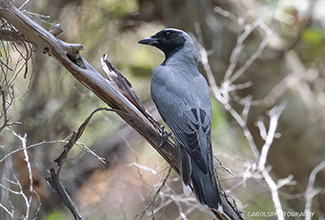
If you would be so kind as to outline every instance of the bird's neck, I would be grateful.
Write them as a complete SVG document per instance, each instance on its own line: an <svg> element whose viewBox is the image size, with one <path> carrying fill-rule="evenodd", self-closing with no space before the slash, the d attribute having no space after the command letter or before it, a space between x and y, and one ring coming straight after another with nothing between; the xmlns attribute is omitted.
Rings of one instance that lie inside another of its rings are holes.
<svg viewBox="0 0 325 220"><path fill-rule="evenodd" d="M161 65L165 66L166 64L171 65L176 65L183 64L185 65L197 67L198 65L198 55L196 51L197 50L185 50L184 49L176 51L172 54L165 54L165 58L166 57L164 61Z"/></svg>

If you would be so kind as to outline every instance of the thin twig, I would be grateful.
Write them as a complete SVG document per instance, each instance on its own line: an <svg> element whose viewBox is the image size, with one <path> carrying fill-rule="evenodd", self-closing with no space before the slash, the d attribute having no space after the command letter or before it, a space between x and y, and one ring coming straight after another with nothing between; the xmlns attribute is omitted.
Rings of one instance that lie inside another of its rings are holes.
<svg viewBox="0 0 325 220"><path fill-rule="evenodd" d="M305 206L305 211L306 217L305 215L305 220L311 220L312 215L314 214L316 214L311 212L312 205L312 201L315 195L317 195L320 191L322 189L316 188L315 190L314 185L314 184L316 177L316 176L321 170L325 169L325 161L323 161L312 170L309 176L308 184L305 193L305 197L306 201Z"/></svg>
<svg viewBox="0 0 325 220"><path fill-rule="evenodd" d="M161 191L165 186L167 180L171 172L172 168L170 167L167 174L164 178L158 189L155 194L153 199L149 205L145 207L142 211L137 214L136 214L135 218L139 217L139 219L142 219L144 215L150 207L153 207L153 206L155 203L159 194ZM151 214L154 220L154 216L155 210L152 208L151 210ZM142 166L141 166L137 168L140 168L146 170L146 171L150 171L150 169L148 170L146 167ZM154 175L158 175L158 173L156 171L154 172L151 171Z"/></svg>
<svg viewBox="0 0 325 220"><path fill-rule="evenodd" d="M259 169L263 168L264 167L265 169L265 165L267 158L268 152L272 143L276 133L276 129L278 124L278 120L280 116L286 105L286 102L282 102L279 106L276 106L271 109L268 114L270 117L270 123L269 128L265 142L262 148L261 153L260 159L258 165Z"/></svg>
<svg viewBox="0 0 325 220"><path fill-rule="evenodd" d="M270 119L270 123L269 128L265 142L262 148L261 153L260 159L258 163L258 167L259 171L263 174L264 179L271 191L272 200L274 205L276 214L277 214L278 220L284 220L283 211L278 191L278 187L270 175L269 172L265 166L269 150L275 136L276 129L278 124L278 120L281 114L285 107L286 103L283 102L278 106L273 107L269 112Z"/></svg>
<svg viewBox="0 0 325 220"><path fill-rule="evenodd" d="M266 35L261 42L258 47L254 52L238 70L233 74L229 80L230 83L228 84L231 84L241 76L256 59L260 56L267 44L272 33L271 29L260 19L258 19L251 24L250 28L247 28L250 34L255 28L260 27L266 34ZM242 39L244 40L248 37L244 33L242 37L245 37L245 39ZM241 39L239 42L243 43L243 42ZM243 48L243 46L240 46L240 48ZM246 27L245 30L246 32Z"/></svg>
<svg viewBox="0 0 325 220"><path fill-rule="evenodd" d="M33 178L31 165L26 145L27 141L27 134L25 133L23 137L12 131L15 136L21 140L23 153L24 153L25 161L27 165L27 168L29 176L29 192L30 194L28 200L24 193L22 193L22 195L25 200L26 208L26 213L24 217L25 219L29 219L31 206L33 197L34 190L33 187ZM20 189L21 187L21 192L22 192L22 188L20 184L19 185ZM17 179L17 183L19 183L18 181Z"/></svg>

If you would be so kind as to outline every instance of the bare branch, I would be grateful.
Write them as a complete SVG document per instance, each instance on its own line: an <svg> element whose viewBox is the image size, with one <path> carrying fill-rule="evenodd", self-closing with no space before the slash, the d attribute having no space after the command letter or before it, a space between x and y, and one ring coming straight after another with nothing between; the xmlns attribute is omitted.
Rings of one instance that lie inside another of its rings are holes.
<svg viewBox="0 0 325 220"><path fill-rule="evenodd" d="M272 34L272 32L267 25L266 25L260 18L247 27L246 29L247 25L245 27L245 31L238 39L238 43L240 48L244 48L243 47L239 45L244 43L243 42L247 37L255 28L259 27L263 30L265 31L266 35L261 42L258 47L254 52L239 69L233 74L229 80L230 84L231 84L241 76L255 60L259 57L266 46L269 40L269 38ZM231 62L237 62L237 60L234 60L230 59ZM227 81L226 79L227 75L225 75L225 82Z"/></svg>
<svg viewBox="0 0 325 220"><path fill-rule="evenodd" d="M64 149L60 156L56 159L53 161L57 163L60 168L62 167L62 165L66 159L69 152L74 145L77 141L82 135L92 117L96 112L104 110L107 111L113 111L113 110L105 108L99 108L95 110L87 117L87 118L79 127L77 130L78 131L72 132L72 133L67 144L64 147ZM87 148L84 148L89 151L87 152L92 152L93 156L95 154ZM60 170L59 168L58 175ZM97 158L99 158L98 156Z"/></svg>
<svg viewBox="0 0 325 220"><path fill-rule="evenodd" d="M321 170L325 169L325 161L323 161L312 170L309 176L308 184L306 189L305 196L306 201L305 206L305 215L306 213L305 219L307 220L311 220L312 215L313 215L311 211L312 205L312 201L315 195L317 195L320 191L322 189L316 188L315 190L314 185L314 184L316 177L316 176Z"/></svg>
<svg viewBox="0 0 325 220"><path fill-rule="evenodd" d="M276 134L276 129L278 124L278 120L281 114L285 107L286 103L284 102L277 106L273 107L269 112L268 114L270 117L270 123L268 132L266 137L265 142L262 148L261 153L260 159L258 164L259 168L260 169L264 167L267 159L268 152L275 136ZM263 137L265 134L260 135Z"/></svg>
<svg viewBox="0 0 325 220"><path fill-rule="evenodd" d="M61 182L58 176L55 172L53 168L52 167L49 171L49 172L51 175L51 176L46 178L46 181L51 188L60 198L66 206L70 209L73 214L73 215L76 220L80 220L82 218L76 206L68 194L64 186Z"/></svg>
<svg viewBox="0 0 325 220"><path fill-rule="evenodd" d="M105 158L101 157L98 155L84 144L85 143L76 142L75 144L79 147L84 150L88 153L89 153L98 159L101 163L106 164Z"/></svg>
<svg viewBox="0 0 325 220"><path fill-rule="evenodd" d="M158 196L162 190L165 186L167 180L171 172L171 167L170 167L167 174L163 179L161 184L155 194L153 199L151 203L140 212L137 214L136 214L135 218L139 217L139 219L143 219L142 218L149 208L152 207L151 212L152 217L154 218L155 210L154 211L153 207L156 201ZM143 169L152 173L153 174L158 176L158 175L157 171L154 170L141 165L139 167L138 165L140 164L134 163L136 164L132 163L131 165L135 165L137 167L141 169Z"/></svg>
<svg viewBox="0 0 325 220"><path fill-rule="evenodd" d="M8 182L12 185L16 186L19 190L16 191L14 190L9 187L5 186L0 183L0 187L1 187L11 193L16 195L20 195L25 203L26 207L26 211L25 215L21 215L22 219L26 220L30 218L31 205L32 201L32 194L35 193L34 191L30 193L29 199L25 192L24 194L23 188L21 184L15 175L14 176L15 181L14 181L7 179L5 180ZM10 212L4 205L0 204L0 208L1 206L12 218L13 220L14 210L14 206Z"/></svg>
<svg viewBox="0 0 325 220"><path fill-rule="evenodd" d="M0 208L2 208L10 217L10 219L13 219L14 212L12 209L11 211L1 203L0 204ZM2 187L5 189L7 188L4 187L0 184L0 187Z"/></svg>
<svg viewBox="0 0 325 220"><path fill-rule="evenodd" d="M27 135L25 132L24 138L13 131L12 131L15 136L20 139L20 140L22 144L22 150L24 154L26 165L27 163L27 168L29 176L29 192L30 194L28 200L27 197L23 192L21 185L19 184L20 189L22 193L21 195L22 195L25 201L26 207L26 213L24 217L25 219L29 219L31 206L33 197L34 190L33 187L33 178L31 165L28 154L26 145L27 139ZM17 179L17 183L19 183L18 181Z"/></svg>
<svg viewBox="0 0 325 220"><path fill-rule="evenodd" d="M261 153L260 159L258 164L258 168L262 174L271 191L271 194L275 209L275 211L279 220L284 220L283 211L281 203L279 196L278 191L279 186L276 184L270 175L269 172L265 166L265 165L267 158L268 152L275 136L276 129L278 124L278 120L281 114L285 107L285 103L283 103L278 106L273 107L269 112L270 119L270 123L268 132L266 137L265 142L262 148ZM282 182L281 187L283 184Z"/></svg>

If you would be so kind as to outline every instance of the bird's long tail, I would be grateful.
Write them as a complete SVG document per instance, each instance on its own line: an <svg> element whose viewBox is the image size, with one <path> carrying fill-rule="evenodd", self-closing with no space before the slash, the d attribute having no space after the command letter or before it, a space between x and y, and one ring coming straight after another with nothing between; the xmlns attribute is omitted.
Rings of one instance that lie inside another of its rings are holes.
<svg viewBox="0 0 325 220"><path fill-rule="evenodd" d="M189 195L190 191L190 185L192 185L197 199L199 203L210 208L217 210L222 210L220 194L214 173L213 167L209 167L206 174L202 172L196 164L190 157L184 148L180 146L178 152L180 171L183 183L183 189L185 196Z"/></svg>
<svg viewBox="0 0 325 220"><path fill-rule="evenodd" d="M202 171L197 167L195 163L192 163L192 169L191 178L195 194L197 199L202 205L206 205L210 208L216 209L216 210L220 209L221 205L221 200L220 195L214 174L209 171L208 172L207 174L202 173Z"/></svg>

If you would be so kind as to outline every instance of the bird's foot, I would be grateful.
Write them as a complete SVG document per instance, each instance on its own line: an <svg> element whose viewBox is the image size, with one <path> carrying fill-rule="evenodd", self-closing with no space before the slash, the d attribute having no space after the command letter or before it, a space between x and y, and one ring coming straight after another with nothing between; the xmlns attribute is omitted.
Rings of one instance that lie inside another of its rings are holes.
<svg viewBox="0 0 325 220"><path fill-rule="evenodd" d="M165 142L167 141L169 136L171 136L171 133L167 132L163 126L162 128L162 133L160 137L161 137L161 139L159 147L162 147Z"/></svg>

